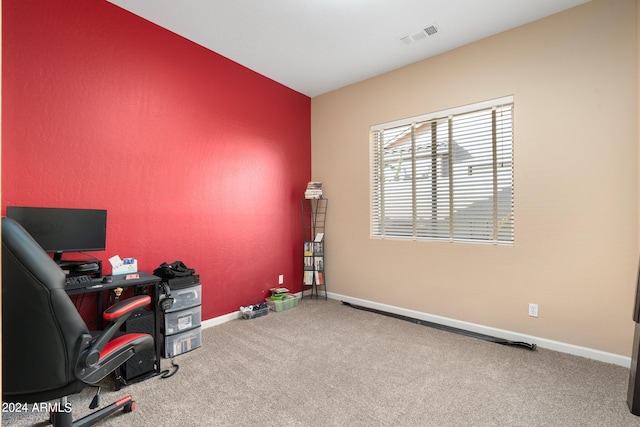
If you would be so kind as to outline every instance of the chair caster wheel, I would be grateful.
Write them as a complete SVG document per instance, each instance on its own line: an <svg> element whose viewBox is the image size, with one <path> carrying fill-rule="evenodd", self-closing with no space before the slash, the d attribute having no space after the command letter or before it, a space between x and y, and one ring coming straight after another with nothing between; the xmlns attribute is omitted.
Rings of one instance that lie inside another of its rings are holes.
<svg viewBox="0 0 640 427"><path fill-rule="evenodd" d="M130 403L126 404L123 408L123 412L126 413L132 412L135 408L135 401L131 401Z"/></svg>

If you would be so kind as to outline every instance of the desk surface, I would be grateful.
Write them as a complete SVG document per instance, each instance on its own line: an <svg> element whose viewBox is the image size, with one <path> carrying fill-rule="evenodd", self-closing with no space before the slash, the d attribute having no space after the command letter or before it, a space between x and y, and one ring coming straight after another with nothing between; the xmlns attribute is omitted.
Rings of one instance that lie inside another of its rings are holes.
<svg viewBox="0 0 640 427"><path fill-rule="evenodd" d="M124 288L139 285L146 285L161 281L161 278L145 272L137 272L138 277L127 279L126 277L132 275L114 275L111 282L103 283L102 278L94 279L88 283L86 287L67 290L67 294L72 295L114 289L120 287Z"/></svg>

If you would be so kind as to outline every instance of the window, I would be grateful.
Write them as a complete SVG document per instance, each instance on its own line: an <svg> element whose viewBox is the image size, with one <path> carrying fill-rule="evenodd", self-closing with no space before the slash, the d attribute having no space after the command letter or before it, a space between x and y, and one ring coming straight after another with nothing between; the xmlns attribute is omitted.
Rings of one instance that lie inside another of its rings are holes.
<svg viewBox="0 0 640 427"><path fill-rule="evenodd" d="M513 193L513 96L370 127L371 165L371 237L376 238L396 238L472 242L514 245Z"/></svg>

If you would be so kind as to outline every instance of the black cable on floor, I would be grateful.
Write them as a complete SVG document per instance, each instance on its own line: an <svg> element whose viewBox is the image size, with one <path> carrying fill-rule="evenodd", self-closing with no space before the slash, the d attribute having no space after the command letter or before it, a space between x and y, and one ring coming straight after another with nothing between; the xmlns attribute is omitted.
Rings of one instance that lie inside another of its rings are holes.
<svg viewBox="0 0 640 427"><path fill-rule="evenodd" d="M529 343L518 341L513 341L495 337L466 330L414 318L384 311L356 305L343 301L342 302L343 304L353 308L387 316L433 328L458 334L478 339L503 345L513 346L525 348L529 350L536 350L537 346L536 344Z"/></svg>
<svg viewBox="0 0 640 427"><path fill-rule="evenodd" d="M174 362L174 358L171 358L171 364L174 369L172 372L170 369L165 370L161 372L161 378L164 379L168 378L174 375L179 369L179 365Z"/></svg>

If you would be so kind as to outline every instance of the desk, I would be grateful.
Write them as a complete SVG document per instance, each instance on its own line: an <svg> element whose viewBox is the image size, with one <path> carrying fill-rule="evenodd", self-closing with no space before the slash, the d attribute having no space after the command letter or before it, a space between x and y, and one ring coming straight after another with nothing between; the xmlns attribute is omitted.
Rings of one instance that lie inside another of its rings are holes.
<svg viewBox="0 0 640 427"><path fill-rule="evenodd" d="M128 288L135 287L135 293L140 294L142 290L146 288L150 290L149 294L151 298L151 308L154 314L154 328L153 332L155 352L154 370L151 374L139 379L142 380L147 378L152 375L156 375L160 373L161 342L160 324L162 320L158 318L161 313L157 310L159 297L159 284L162 278L143 272L137 272L138 278L126 279L126 275L119 275L113 276L112 282L107 283L103 283L101 279L94 279L83 288L68 290L67 293L69 296L92 293L96 293L97 307L97 328L102 331L103 325L103 313L104 309L103 296L104 292L119 288Z"/></svg>

